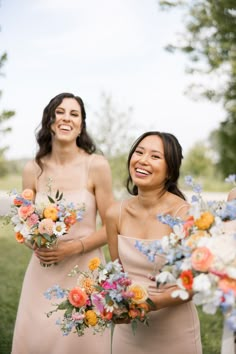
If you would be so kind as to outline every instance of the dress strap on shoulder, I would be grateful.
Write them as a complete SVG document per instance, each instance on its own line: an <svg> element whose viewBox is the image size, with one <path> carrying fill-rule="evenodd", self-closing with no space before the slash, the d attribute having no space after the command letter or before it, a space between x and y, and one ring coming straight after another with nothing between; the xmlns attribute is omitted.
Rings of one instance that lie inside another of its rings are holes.
<svg viewBox="0 0 236 354"><path fill-rule="evenodd" d="M118 225L120 231L121 223L121 218L122 210L124 202L124 201L123 199L120 203L119 212L119 214Z"/></svg>
<svg viewBox="0 0 236 354"><path fill-rule="evenodd" d="M185 207L189 207L189 204L187 203L182 204L180 207L179 206L175 212L174 217L176 217L178 213L181 209Z"/></svg>

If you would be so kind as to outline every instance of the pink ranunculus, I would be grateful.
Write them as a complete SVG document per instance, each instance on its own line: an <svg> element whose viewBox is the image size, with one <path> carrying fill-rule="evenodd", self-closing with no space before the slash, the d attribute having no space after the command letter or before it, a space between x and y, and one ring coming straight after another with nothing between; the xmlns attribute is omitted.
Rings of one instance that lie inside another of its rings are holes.
<svg viewBox="0 0 236 354"><path fill-rule="evenodd" d="M29 204L30 205L21 205L18 209L18 213L19 217L25 220L33 213L35 209L33 205Z"/></svg>
<svg viewBox="0 0 236 354"><path fill-rule="evenodd" d="M26 222L29 227L31 227L37 224L39 220L39 216L37 214L33 213L27 218Z"/></svg>
<svg viewBox="0 0 236 354"><path fill-rule="evenodd" d="M68 299L71 304L75 307L81 307L85 305L87 300L87 295L81 288L77 287L71 289L68 295Z"/></svg>
<svg viewBox="0 0 236 354"><path fill-rule="evenodd" d="M107 290L112 289L117 289L117 285L116 282L112 283L110 283L106 281L105 280L102 284L102 287Z"/></svg>
<svg viewBox="0 0 236 354"><path fill-rule="evenodd" d="M195 270L205 272L209 269L213 261L214 257L211 252L207 247L198 247L200 248L196 248L192 254L191 259L192 265Z"/></svg>

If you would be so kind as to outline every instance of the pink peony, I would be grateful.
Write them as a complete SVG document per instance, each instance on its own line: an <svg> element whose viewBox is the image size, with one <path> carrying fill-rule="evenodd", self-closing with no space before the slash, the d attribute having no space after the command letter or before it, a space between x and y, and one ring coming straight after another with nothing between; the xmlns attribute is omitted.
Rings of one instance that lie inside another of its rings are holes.
<svg viewBox="0 0 236 354"><path fill-rule="evenodd" d="M18 213L19 217L25 220L33 213L35 209L33 205L29 204L31 205L21 205L18 209Z"/></svg>
<svg viewBox="0 0 236 354"><path fill-rule="evenodd" d="M53 235L53 231L54 221L53 223L52 219L44 219L39 223L38 230L40 234L44 234L44 233L49 235L49 236Z"/></svg>

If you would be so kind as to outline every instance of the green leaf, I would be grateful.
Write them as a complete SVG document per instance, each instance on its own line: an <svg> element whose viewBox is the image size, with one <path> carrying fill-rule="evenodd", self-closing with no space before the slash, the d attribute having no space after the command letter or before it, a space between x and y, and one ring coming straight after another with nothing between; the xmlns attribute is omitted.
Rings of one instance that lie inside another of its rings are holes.
<svg viewBox="0 0 236 354"><path fill-rule="evenodd" d="M48 195L48 198L51 203L55 203L54 199Z"/></svg>
<svg viewBox="0 0 236 354"><path fill-rule="evenodd" d="M134 335L135 335L137 328L137 321L136 320L132 320L131 322L131 326L133 334Z"/></svg>
<svg viewBox="0 0 236 354"><path fill-rule="evenodd" d="M59 190L57 190L55 197L57 200L59 195Z"/></svg>

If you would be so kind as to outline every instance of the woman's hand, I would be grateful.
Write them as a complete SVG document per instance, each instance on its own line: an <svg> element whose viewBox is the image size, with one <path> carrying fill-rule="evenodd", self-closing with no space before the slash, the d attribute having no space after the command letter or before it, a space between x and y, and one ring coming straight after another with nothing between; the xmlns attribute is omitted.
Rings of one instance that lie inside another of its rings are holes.
<svg viewBox="0 0 236 354"><path fill-rule="evenodd" d="M73 241L59 241L51 248L41 247L35 249L35 255L39 258L40 262L50 265L51 264L57 263L63 260L72 254Z"/></svg>

